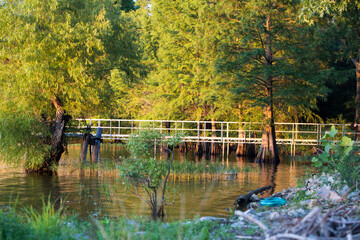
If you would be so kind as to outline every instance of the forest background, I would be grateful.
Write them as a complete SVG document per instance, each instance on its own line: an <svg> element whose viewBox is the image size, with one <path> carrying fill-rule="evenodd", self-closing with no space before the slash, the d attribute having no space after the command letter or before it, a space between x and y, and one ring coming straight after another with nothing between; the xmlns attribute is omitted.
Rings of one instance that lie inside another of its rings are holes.
<svg viewBox="0 0 360 240"><path fill-rule="evenodd" d="M140 0L136 1L56 0L43 1L33 0L9 0L0 2L0 120L0 155L10 163L25 163L29 169L41 167L48 170L52 163L58 162L65 148L65 131L70 119L91 117L140 119L248 121L263 122L268 135L273 134L273 122L319 122L358 123L360 97L360 53L359 0L332 1L298 0L213 0Z"/></svg>

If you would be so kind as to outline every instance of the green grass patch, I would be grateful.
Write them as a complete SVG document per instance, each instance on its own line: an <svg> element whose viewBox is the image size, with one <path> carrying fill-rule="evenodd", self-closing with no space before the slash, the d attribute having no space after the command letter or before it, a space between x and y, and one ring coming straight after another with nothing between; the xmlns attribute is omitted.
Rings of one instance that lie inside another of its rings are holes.
<svg viewBox="0 0 360 240"><path fill-rule="evenodd" d="M97 219L92 217L88 220L82 220L74 215L67 215L62 207L56 210L49 201L44 203L42 210L38 212L31 208L24 208L20 210L16 210L13 208L9 208L0 210L0 239L34 239L38 240L47 239L151 239L224 239L232 239L235 237L227 225L221 225L217 222L201 221L195 220L172 222L174 223L166 223L158 221L151 221L145 218L130 219L124 218L119 218L113 219L107 218Z"/></svg>

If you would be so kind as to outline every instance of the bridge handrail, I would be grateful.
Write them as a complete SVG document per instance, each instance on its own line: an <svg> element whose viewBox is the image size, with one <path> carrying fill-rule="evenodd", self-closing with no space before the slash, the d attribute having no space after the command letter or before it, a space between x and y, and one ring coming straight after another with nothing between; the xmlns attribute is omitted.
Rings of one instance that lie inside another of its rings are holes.
<svg viewBox="0 0 360 240"><path fill-rule="evenodd" d="M261 135L263 123L259 122L239 122L211 121L169 120L154 120L132 119L102 119L104 118L94 119L90 118L84 119L73 119L73 121L78 122L78 129L86 128L87 124L93 127L100 127L104 128L103 137L111 139L125 138L137 130L145 128L144 124L149 127L162 131L177 132L186 132L186 138L190 140L194 138L199 140L208 139L205 141L219 141L223 142L244 141L257 141L261 140ZM332 125L336 126L339 132L339 136L353 136L355 131L351 129L351 124L342 124L336 123L332 124L318 123L291 123L275 122L277 140L283 144L318 144L322 141L321 138L327 129L328 131ZM210 128L203 129L201 124L215 124L216 130L214 131ZM212 137L214 132L217 136ZM166 128L166 124L171 125Z"/></svg>

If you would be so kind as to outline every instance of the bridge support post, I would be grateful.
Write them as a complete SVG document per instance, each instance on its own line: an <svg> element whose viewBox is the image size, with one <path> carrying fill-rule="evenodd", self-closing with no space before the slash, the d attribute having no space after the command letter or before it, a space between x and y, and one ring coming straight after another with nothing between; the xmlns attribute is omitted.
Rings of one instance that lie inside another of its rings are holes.
<svg viewBox="0 0 360 240"><path fill-rule="evenodd" d="M95 138L92 140L94 140L92 148L93 149L92 160L93 163L97 163L99 159L100 148L102 132L103 129L100 126L98 129L97 127L97 132Z"/></svg>
<svg viewBox="0 0 360 240"><path fill-rule="evenodd" d="M81 151L80 156L80 164L81 164L85 161L86 161L88 149L88 145L90 144L91 138L91 125L90 125L86 127L86 132L83 136L83 139Z"/></svg>
<svg viewBox="0 0 360 240"><path fill-rule="evenodd" d="M224 154L225 156L224 149L224 142L225 144L224 139L223 133L224 129L223 122L221 124L221 135L222 149L222 159L224 162Z"/></svg>

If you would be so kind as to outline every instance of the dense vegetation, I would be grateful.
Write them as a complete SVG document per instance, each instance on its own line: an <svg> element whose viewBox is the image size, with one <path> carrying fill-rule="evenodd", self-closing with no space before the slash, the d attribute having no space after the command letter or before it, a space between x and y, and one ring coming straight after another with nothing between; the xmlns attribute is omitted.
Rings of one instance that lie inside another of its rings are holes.
<svg viewBox="0 0 360 240"><path fill-rule="evenodd" d="M0 153L3 159L9 163L23 162L29 170L51 171L53 165L57 164L65 148L64 132L71 117L100 117L196 120L223 120L258 121L263 122L263 142L258 155L258 161L277 162L279 158L274 133L274 121L304 122L317 121L345 117L346 122L358 123L360 98L359 16L359 1L281 0L268 0L264 1L246 0L240 1L226 0L210 1L204 0L176 1L156 0L123 1L67 0L37 1L33 0L7 0L0 3L0 107L1 111L0 138ZM327 98L331 92L343 88L347 95L342 98L347 102L335 102ZM21 133L9 138L9 129L14 129L12 119L16 119ZM32 144L23 139L31 139ZM349 83L355 79L357 84Z"/></svg>

